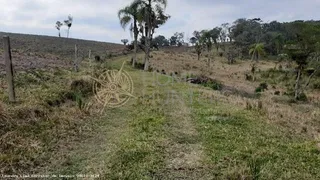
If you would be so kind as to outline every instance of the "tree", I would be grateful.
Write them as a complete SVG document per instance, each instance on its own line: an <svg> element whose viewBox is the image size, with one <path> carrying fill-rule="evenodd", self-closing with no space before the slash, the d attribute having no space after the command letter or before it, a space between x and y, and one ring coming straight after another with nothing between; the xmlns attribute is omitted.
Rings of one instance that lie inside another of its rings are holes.
<svg viewBox="0 0 320 180"><path fill-rule="evenodd" d="M234 44L238 47L242 54L246 54L249 50L251 45L260 42L261 32L261 26L260 22L248 19L239 19L234 22L232 27L231 28L231 32L230 36L233 41L234 39Z"/></svg>
<svg viewBox="0 0 320 180"><path fill-rule="evenodd" d="M203 49L203 45L199 42L196 42L195 44L195 48L198 58L199 61L200 59L200 57Z"/></svg>
<svg viewBox="0 0 320 180"><path fill-rule="evenodd" d="M167 0L142 0L143 4L141 10L144 23L140 23L141 27L144 24L144 29L145 35L142 31L142 35L146 37L145 40L145 63L144 70L148 70L149 68L150 46L151 48L152 37L155 31L155 29L164 24L170 17L169 15L164 15L164 11L167 5Z"/></svg>
<svg viewBox="0 0 320 180"><path fill-rule="evenodd" d="M277 54L281 54L280 53L283 47L284 43L284 39L282 34L280 33L279 33L274 37L273 41L276 47L276 50Z"/></svg>
<svg viewBox="0 0 320 180"><path fill-rule="evenodd" d="M202 44L205 45L208 53L208 65L209 67L211 62L211 58L212 42L212 32L207 30L204 30L200 32L201 36L199 41L201 45Z"/></svg>
<svg viewBox="0 0 320 180"><path fill-rule="evenodd" d="M251 69L253 81L255 81L255 71L257 68L257 63L261 56L265 54L264 48L264 44L262 43L257 43L253 45L252 45L249 51L249 55L253 56L252 57L252 61L254 61L255 59L255 61L252 65L252 69Z"/></svg>
<svg viewBox="0 0 320 180"><path fill-rule="evenodd" d="M164 36L160 35L156 37L155 37L152 42L152 44L154 44L158 47L162 47L169 46L169 42Z"/></svg>
<svg viewBox="0 0 320 180"><path fill-rule="evenodd" d="M220 36L222 29L223 28L217 27L213 28L215 29L210 30L210 34L213 41L216 47L217 51L219 50L219 45L218 40Z"/></svg>
<svg viewBox="0 0 320 180"><path fill-rule="evenodd" d="M199 31L195 31L194 30L193 35L197 40L200 40L201 36L201 33Z"/></svg>
<svg viewBox="0 0 320 180"><path fill-rule="evenodd" d="M130 5L123 8L118 11L118 17L120 21L120 23L123 29L124 29L131 23L130 31L133 32L134 38L134 55L132 63L133 68L134 67L137 60L137 54L138 38L139 30L137 24L140 17L141 20L141 14L140 9L139 9L142 4L142 1L138 0L133 1Z"/></svg>
<svg viewBox="0 0 320 180"><path fill-rule="evenodd" d="M170 43L171 46L176 46L178 44L177 41L177 37L175 36L171 36L170 41L169 39Z"/></svg>
<svg viewBox="0 0 320 180"><path fill-rule="evenodd" d="M170 41L170 45L173 46L179 46L179 47L183 45L184 43L184 33L182 32L183 33L176 32L172 37L171 35Z"/></svg>
<svg viewBox="0 0 320 180"><path fill-rule="evenodd" d="M261 56L265 54L264 45L263 43L257 43L253 45L252 45L249 51L249 55L253 56L252 57L252 60L256 60L257 62L259 60Z"/></svg>
<svg viewBox="0 0 320 180"><path fill-rule="evenodd" d="M184 41L184 34L182 31L181 33L177 32L173 35L175 36L177 40L176 39L177 43L177 44L179 47L183 45Z"/></svg>
<svg viewBox="0 0 320 180"><path fill-rule="evenodd" d="M64 20L65 25L68 27L67 34L67 39L69 36L69 32L73 22L73 17L70 15L69 15L67 20Z"/></svg>
<svg viewBox="0 0 320 180"><path fill-rule="evenodd" d="M236 50L237 52L236 48L237 47L235 47L231 45L231 46L228 47L227 56L228 62L229 64L233 64L235 62L236 54Z"/></svg>
<svg viewBox="0 0 320 180"><path fill-rule="evenodd" d="M130 41L127 39L122 39L121 42L125 45Z"/></svg>
<svg viewBox="0 0 320 180"><path fill-rule="evenodd" d="M191 37L189 41L192 45L193 46L196 44L197 40L197 38L195 37Z"/></svg>
<svg viewBox="0 0 320 180"><path fill-rule="evenodd" d="M224 43L225 43L229 34L229 23L224 23L221 25L220 38L221 42Z"/></svg>
<svg viewBox="0 0 320 180"><path fill-rule="evenodd" d="M278 54L277 59L275 62L275 66L274 69L276 69L279 63L284 62L282 61L287 61L289 58L287 54Z"/></svg>
<svg viewBox="0 0 320 180"><path fill-rule="evenodd" d="M299 100L302 94L308 85L315 72L319 70L319 65L316 69L314 73L310 75L307 82L305 86L303 86L301 81L303 77L303 71L309 63L314 61L319 62L320 42L320 25L316 23L316 25L299 21L292 23L293 32L295 35L293 41L286 45L285 47L288 54L298 65L296 69L297 74L296 79L294 90L294 96L295 100Z"/></svg>
<svg viewBox="0 0 320 180"><path fill-rule="evenodd" d="M56 24L55 28L56 26L56 28L59 32L58 36L61 37L61 35L60 30L63 25L64 24L59 21L57 21Z"/></svg>
<svg viewBox="0 0 320 180"><path fill-rule="evenodd" d="M229 24L227 23L225 23L221 25L221 28L220 32L219 37L221 44L220 46L223 51L225 51L226 44L225 46L225 44L227 40L227 38L229 35Z"/></svg>

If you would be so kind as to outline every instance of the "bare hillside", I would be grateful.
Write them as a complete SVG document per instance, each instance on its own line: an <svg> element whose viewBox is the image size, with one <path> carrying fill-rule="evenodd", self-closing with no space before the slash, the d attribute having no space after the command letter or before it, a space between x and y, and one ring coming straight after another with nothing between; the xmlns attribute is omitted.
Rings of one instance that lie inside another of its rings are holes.
<svg viewBox="0 0 320 180"><path fill-rule="evenodd" d="M61 38L48 36L30 35L10 33L0 32L1 37L5 35L10 37L11 46L12 50L13 62L15 70L29 69L36 68L57 67L61 66L64 67L68 66L72 64L71 60L74 58L75 45L77 45L79 52L79 57L84 58L88 57L89 50L93 51L92 52L92 57L98 55L102 58L108 57L111 53L114 56L121 55L126 47L120 44L91 41L76 39ZM0 49L0 72L4 72L3 47L1 44ZM0 38L0 43L3 44L3 40L4 39Z"/></svg>

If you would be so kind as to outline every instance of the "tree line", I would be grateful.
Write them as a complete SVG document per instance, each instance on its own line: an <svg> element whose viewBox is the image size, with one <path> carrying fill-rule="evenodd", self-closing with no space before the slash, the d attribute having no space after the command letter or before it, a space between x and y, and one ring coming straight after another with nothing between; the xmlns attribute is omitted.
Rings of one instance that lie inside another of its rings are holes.
<svg viewBox="0 0 320 180"><path fill-rule="evenodd" d="M136 20L131 25L130 29L133 33L135 37L134 45L135 49L140 48L146 52L146 60L149 56L150 48L155 47L157 48L169 46L185 46L192 45L198 56L198 61L205 50L208 54L208 62L210 67L210 60L213 55L213 49L216 49L216 53L225 54L230 64L234 62L235 56L244 59L250 59L254 62L252 65L253 75L258 61L263 56L272 56L275 60L284 59L295 61L297 65L295 69L296 74L295 93L295 99L299 99L299 97L310 83L311 78L320 73L320 64L319 60L320 54L320 21L308 20L309 21L298 20L291 22L280 22L276 21L266 22L259 18L249 19L241 18L236 20L232 23L225 23L211 29L196 30L192 33L192 37L185 42L185 34L182 32L176 32L170 38L160 35L153 38L154 29L165 23L171 16L160 16L164 9L161 9L160 14L153 16L160 18L159 24L155 25L151 23L151 33L143 35L143 29L148 27L145 16L142 20L138 10L131 14L137 13ZM123 15L120 23L128 24L130 19ZM312 67L312 72L311 70L307 77L304 71L308 67ZM302 84L302 78L303 74L307 80ZM158 4L161 1L150 1ZM145 71L149 65L145 64ZM120 15L124 11L119 11ZM140 40L137 39L140 34Z"/></svg>

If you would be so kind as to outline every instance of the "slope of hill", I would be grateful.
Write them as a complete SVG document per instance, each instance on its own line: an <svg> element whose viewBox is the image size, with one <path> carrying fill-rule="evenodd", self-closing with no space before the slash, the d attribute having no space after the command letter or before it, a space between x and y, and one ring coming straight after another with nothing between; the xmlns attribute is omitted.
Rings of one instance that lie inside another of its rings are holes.
<svg viewBox="0 0 320 180"><path fill-rule="evenodd" d="M61 38L49 36L30 35L0 32L0 37L5 35L9 36L11 40L11 44L13 49L20 49L26 52L41 53L48 53L62 56L63 57L68 57L72 58L74 55L74 48L76 43L79 47L79 49L88 53L90 48L94 54L100 55L105 55L105 53L110 52L116 53L121 52L124 48L124 46L120 44L102 42L85 40L78 39L74 39L61 37ZM2 45L2 37L0 42Z"/></svg>
<svg viewBox="0 0 320 180"><path fill-rule="evenodd" d="M123 45L119 44L75 39L61 38L48 36L30 35L1 32L0 33L1 37L5 35L9 36L12 50L13 62L15 70L19 70L33 68L57 67L61 66L64 67L72 65L72 62L67 60L73 59L75 52L75 45L77 45L78 51L78 55L80 58L84 58L88 57L89 51L90 49L92 53L92 57L97 55L103 58L107 57L111 54L114 56L121 55L125 48ZM4 62L2 52L3 46L0 46L0 73L4 71ZM4 39L0 38L0 44L3 44L3 40Z"/></svg>

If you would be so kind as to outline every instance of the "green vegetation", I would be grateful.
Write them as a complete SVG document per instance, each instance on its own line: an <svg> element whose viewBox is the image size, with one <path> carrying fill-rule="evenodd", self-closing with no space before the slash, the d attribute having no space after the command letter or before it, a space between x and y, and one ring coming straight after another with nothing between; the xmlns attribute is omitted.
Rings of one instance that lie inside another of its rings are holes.
<svg viewBox="0 0 320 180"><path fill-rule="evenodd" d="M144 179L184 177L203 177L223 179L229 178L234 179L245 177L249 179L269 179L280 178L284 179L299 178L315 179L319 178L318 167L320 167L319 151L313 142L296 135L289 130L265 122L263 116L254 110L248 111L235 106L218 101L208 103L199 91L203 88L199 86L188 86L196 93L192 95L196 101L189 102L190 94L184 83L177 83L169 87L161 87L152 85L152 75L146 75L145 84L147 92L141 93L143 82L139 81L141 71L127 69L137 84L138 99L134 100L123 108L106 110L106 116L93 121L93 127L99 127L88 139L88 144L80 144L71 153L69 158L54 167L55 171L64 174L77 172L82 173L94 172L95 166L99 166L104 174L99 175L113 179ZM179 176L175 176L175 172L167 169L168 162L173 161L168 154L169 149L179 143L191 145L195 143L201 143L204 151L199 164L194 168L204 168L200 171L194 171L182 170L178 172ZM185 108L191 110L190 114L180 114L173 107L181 100L166 104L166 89L172 89L178 92L185 103ZM195 126L199 136L189 136L179 131L174 130L176 118L180 118L188 116L187 121ZM104 148L93 150L98 140L91 142L90 138L96 138L105 139L103 146L110 147L106 152ZM109 66L118 67L123 59L119 59ZM167 77L160 75L160 81L167 82ZM101 157L105 163L100 165ZM82 152L92 152L86 155ZM172 113L177 114L174 116L168 115Z"/></svg>
<svg viewBox="0 0 320 180"><path fill-rule="evenodd" d="M141 38L139 46L145 53L144 68L145 72L149 70L149 61L152 44L156 43L152 43L153 35L156 29L162 25L166 23L170 16L165 14L165 10L167 5L167 0L134 0L130 5L118 11L118 15L121 25L124 29L131 21L131 26L130 31L132 31L134 35L134 47L133 68L137 59L137 47L138 43L137 40L139 33L141 36Z"/></svg>
<svg viewBox="0 0 320 180"><path fill-rule="evenodd" d="M122 39L124 46L72 39L44 37L37 43L32 36L12 35L16 63L19 68L15 76L17 102L10 104L6 89L5 76L0 74L0 120L0 172L6 174L46 174L75 175L79 174L98 175L100 179L306 179L320 179L320 111L318 102L320 85L320 65L320 21L297 21L285 23L276 22L264 23L260 18L250 19L238 19L232 25L225 23L218 27L193 32L190 42L194 47L193 53L186 45L183 32L177 32L168 39L161 35L153 37L157 29L169 20L170 15L165 14L168 0L135 0L117 12L122 29L130 26L134 42L125 49L128 39ZM123 95L130 95L131 99L119 108L101 107L95 96L94 87L107 87L102 96L109 100L113 92L117 101ZM109 87L107 83L95 81L103 72L121 68L133 78L134 94L128 93L122 85L127 79L105 73L106 79L113 82ZM75 43L78 48L79 71L73 72L72 67ZM70 16L64 21L68 28L68 35L74 19ZM179 46L163 52L159 47ZM273 62L263 60L268 57L279 57ZM56 27L60 34L61 22L57 20ZM33 62L42 62L34 67ZM159 51L151 54L153 48ZM207 63L200 60L201 55ZM235 63L235 58L242 59ZM144 52L139 54L138 48Z"/></svg>
<svg viewBox="0 0 320 180"><path fill-rule="evenodd" d="M238 179L244 177L250 179L316 179L320 177L318 168L320 164L319 157L319 152L312 141L307 141L291 133L285 129L281 129L272 125L266 124L261 116L255 111L245 111L220 102L212 104L202 102L200 103L195 103L193 107L194 111L193 116L198 125L198 129L201 135L201 139L209 158L208 163L214 165L210 171L217 179Z"/></svg>

